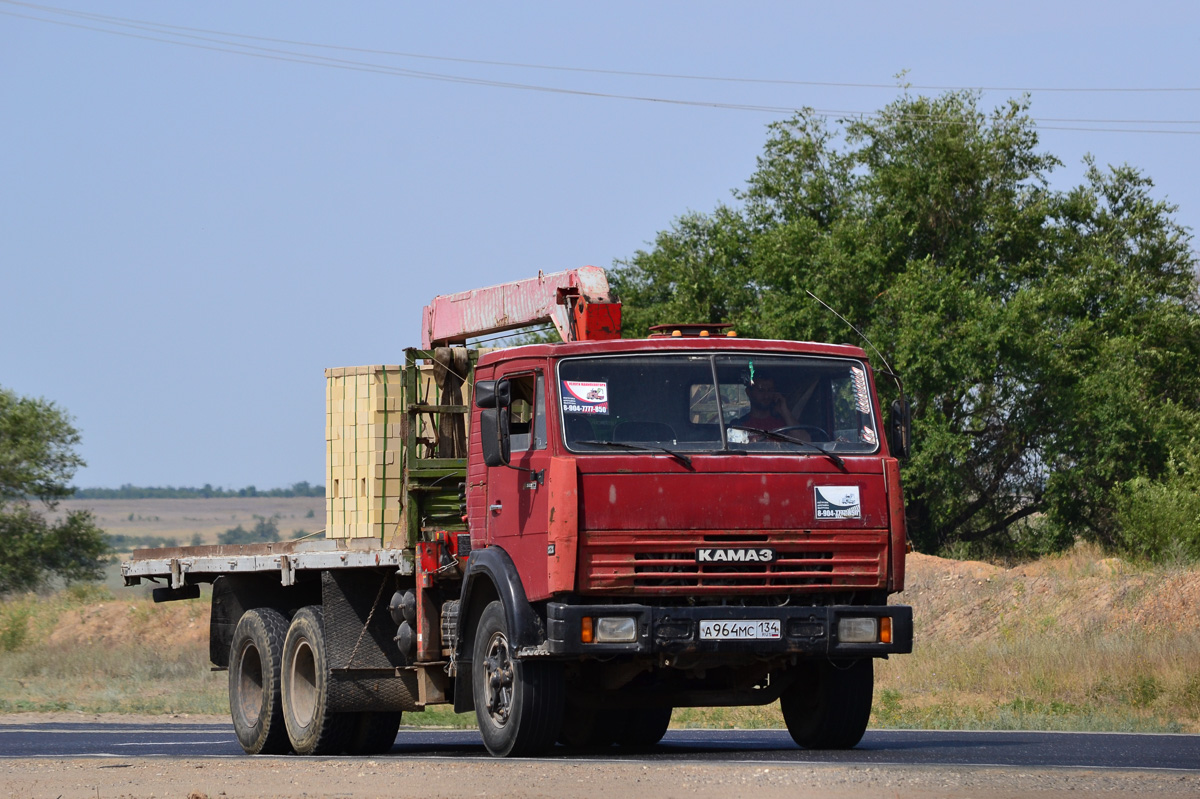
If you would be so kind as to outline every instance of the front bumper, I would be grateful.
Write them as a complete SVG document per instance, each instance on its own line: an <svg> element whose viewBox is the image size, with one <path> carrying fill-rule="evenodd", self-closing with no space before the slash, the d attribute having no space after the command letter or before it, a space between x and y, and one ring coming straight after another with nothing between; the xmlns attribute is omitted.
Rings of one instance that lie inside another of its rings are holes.
<svg viewBox="0 0 1200 799"><path fill-rule="evenodd" d="M637 604L607 605L581 605L552 602L547 605L547 652L559 656L607 657L615 655L744 654L757 656L791 654L845 658L857 658L909 653L912 649L912 607L900 605L892 606L737 607L731 606L695 607L656 607ZM780 637L725 640L702 639L699 631L701 621L760 621L779 620ZM582 643L582 629L584 617L593 619L607 617L631 617L636 619L637 639L627 643ZM891 642L854 643L838 641L839 620L845 617L891 618Z"/></svg>

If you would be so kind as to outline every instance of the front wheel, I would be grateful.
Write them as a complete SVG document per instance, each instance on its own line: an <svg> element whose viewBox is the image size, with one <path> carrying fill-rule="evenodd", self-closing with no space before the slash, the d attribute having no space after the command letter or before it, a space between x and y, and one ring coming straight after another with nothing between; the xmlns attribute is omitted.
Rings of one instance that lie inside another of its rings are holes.
<svg viewBox="0 0 1200 799"><path fill-rule="evenodd" d="M486 747L491 754L498 757L535 755L553 747L562 723L565 698L565 688L562 664L516 659L502 603L494 601L485 607L477 626L473 650L472 685L479 728Z"/></svg>
<svg viewBox="0 0 1200 799"><path fill-rule="evenodd" d="M873 690L873 660L866 658L860 660L838 663L826 661L807 663L797 667L799 673L795 682L782 696L780 702L785 722L793 740L800 746L811 749L850 749L859 743L866 729L870 714Z"/></svg>
<svg viewBox="0 0 1200 799"><path fill-rule="evenodd" d="M614 741L621 747L635 750L646 749L655 745L663 738L668 728L673 710L669 707L645 707L626 711L622 720L623 724L617 731Z"/></svg>

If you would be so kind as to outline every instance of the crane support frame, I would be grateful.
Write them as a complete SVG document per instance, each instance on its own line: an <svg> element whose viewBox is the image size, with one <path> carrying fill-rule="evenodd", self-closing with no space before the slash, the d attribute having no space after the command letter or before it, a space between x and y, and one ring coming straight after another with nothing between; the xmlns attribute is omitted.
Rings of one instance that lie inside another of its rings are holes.
<svg viewBox="0 0 1200 799"><path fill-rule="evenodd" d="M578 269L539 275L533 278L437 297L423 309L422 330L422 348L427 350L439 346L463 345L470 338L509 331L549 321L553 323L564 342L620 338L621 304L611 293L605 271L596 266L585 266Z"/></svg>

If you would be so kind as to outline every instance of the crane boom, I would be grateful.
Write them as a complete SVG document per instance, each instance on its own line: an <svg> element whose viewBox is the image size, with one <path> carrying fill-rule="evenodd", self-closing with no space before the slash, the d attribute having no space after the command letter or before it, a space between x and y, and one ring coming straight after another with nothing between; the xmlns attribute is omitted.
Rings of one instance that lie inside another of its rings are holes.
<svg viewBox="0 0 1200 799"><path fill-rule="evenodd" d="M584 267L545 275L539 273L538 277L437 297L424 308L422 323L422 345L424 349L465 343L468 338L508 331L548 321L553 323L564 341L619 339L621 326L621 304L610 292L605 269L593 266Z"/></svg>

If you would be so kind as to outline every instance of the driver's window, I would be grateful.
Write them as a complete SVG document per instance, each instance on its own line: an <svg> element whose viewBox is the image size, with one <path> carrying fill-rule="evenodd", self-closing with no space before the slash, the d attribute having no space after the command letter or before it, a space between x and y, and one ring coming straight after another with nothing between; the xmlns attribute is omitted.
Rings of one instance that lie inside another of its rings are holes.
<svg viewBox="0 0 1200 799"><path fill-rule="evenodd" d="M544 381L541 375L528 374L508 378L512 399L509 411L510 446L513 453L532 450L546 449L545 399Z"/></svg>

